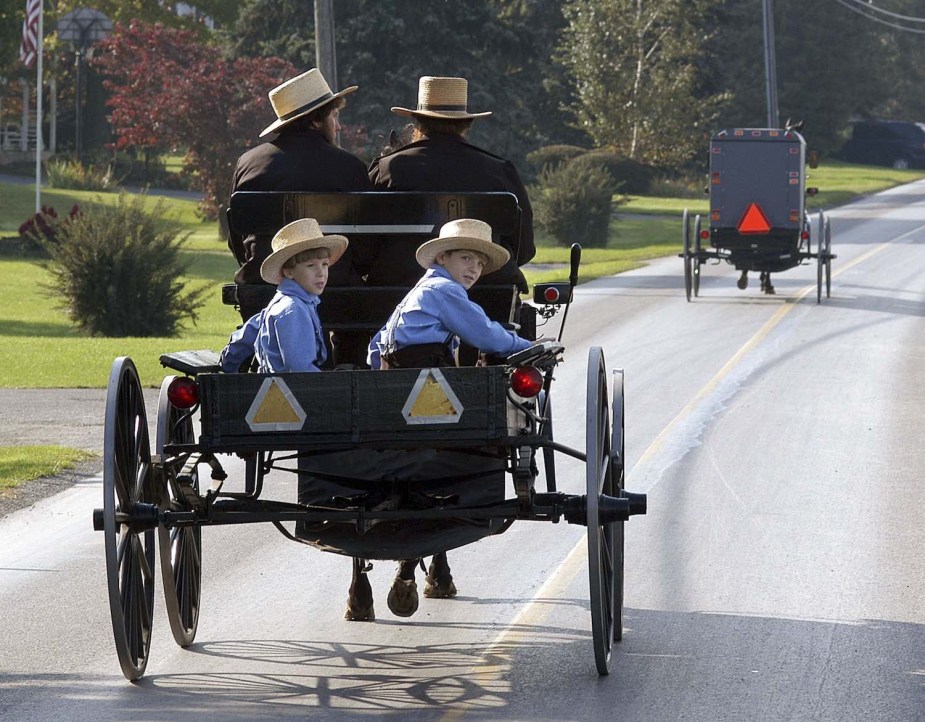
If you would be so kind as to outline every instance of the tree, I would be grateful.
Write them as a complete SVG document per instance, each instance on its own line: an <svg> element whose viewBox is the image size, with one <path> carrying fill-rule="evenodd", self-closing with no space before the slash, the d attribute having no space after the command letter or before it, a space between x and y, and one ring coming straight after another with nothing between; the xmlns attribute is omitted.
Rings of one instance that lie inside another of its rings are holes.
<svg viewBox="0 0 925 722"><path fill-rule="evenodd" d="M715 0L570 0L563 8L568 23L559 46L559 59L568 69L574 79L577 101L571 106L576 120L598 145L609 147L635 160L665 166L681 164L697 155L704 147L722 96L701 94L699 67L709 35L703 22L706 11Z"/></svg>
<svg viewBox="0 0 925 722"><path fill-rule="evenodd" d="M552 63L551 54L558 31L565 23L558 0L473 0L463 3L437 0L340 0L335 5L338 79L328 79L341 87L357 83L361 90L350 99L341 119L349 131L341 139L358 136L368 139L364 147L349 147L368 160L383 149L390 132L406 122L389 111L392 106L414 104L420 75L461 75L470 79L470 108L493 110L493 117L473 125L472 141L505 155L521 166L527 153L542 144L586 141L582 133L566 125L566 117L560 110L563 70ZM315 66L313 16L299 0L245 0L239 20L225 32L232 52L281 56L303 70Z"/></svg>
<svg viewBox="0 0 925 722"><path fill-rule="evenodd" d="M213 46L201 42L189 31L132 22L128 26L117 24L113 34L103 45L104 52L94 60L107 78L106 86L111 93L109 104L117 148L186 150L184 165L187 172L198 173L204 196L201 208L206 217L214 217L219 206L226 201L235 162L242 151L252 145L272 114L266 91L294 75L295 70L289 63L275 58L239 58L232 61L224 60Z"/></svg>

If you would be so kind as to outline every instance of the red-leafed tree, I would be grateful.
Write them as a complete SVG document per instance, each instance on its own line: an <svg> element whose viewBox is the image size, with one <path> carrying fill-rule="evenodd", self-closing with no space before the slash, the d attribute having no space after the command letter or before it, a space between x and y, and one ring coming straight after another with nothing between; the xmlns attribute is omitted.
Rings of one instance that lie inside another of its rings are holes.
<svg viewBox="0 0 925 722"><path fill-rule="evenodd" d="M227 200L235 161L242 151L256 142L260 131L274 116L267 97L267 91L297 73L289 62L274 58L241 58L225 61L217 47L203 43L193 32L132 21L128 26L118 24L94 61L106 78L105 83L110 93L110 119L119 149L132 148L158 152L177 149L185 150L184 170L198 173L203 193L202 210L207 217L214 218L219 205Z"/></svg>

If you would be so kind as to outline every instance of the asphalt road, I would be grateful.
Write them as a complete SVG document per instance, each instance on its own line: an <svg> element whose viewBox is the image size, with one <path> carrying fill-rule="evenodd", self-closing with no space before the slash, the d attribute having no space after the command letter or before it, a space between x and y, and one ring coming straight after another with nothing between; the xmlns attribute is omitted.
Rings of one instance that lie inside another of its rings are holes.
<svg viewBox="0 0 925 722"><path fill-rule="evenodd" d="M393 618L384 604L393 565L377 562L372 573L378 619L369 625L341 619L349 578L348 560L288 542L265 525L203 529L203 611L196 643L182 650L171 639L158 584L151 658L145 678L134 685L123 680L112 643L101 535L90 528L91 509L101 504L101 483L93 478L0 521L0 719L266 719L270 718L467 720L925 720L925 490L921 414L925 390L925 182L893 190L833 212L833 297L816 305L814 265L776 275L776 297L736 289L733 269L706 266L699 300L684 301L680 259L664 259L644 269L580 286L564 333L568 351L552 388L557 441L583 449L587 347L602 346L609 366L626 369L627 488L649 494L649 513L627 523L625 631L608 678L595 673L590 633L587 563L583 527L518 521L507 533L449 553L461 595L455 600L425 600L412 619ZM560 458L559 488L579 494L584 488L584 464ZM284 477L270 483L272 495L291 499L293 483Z"/></svg>

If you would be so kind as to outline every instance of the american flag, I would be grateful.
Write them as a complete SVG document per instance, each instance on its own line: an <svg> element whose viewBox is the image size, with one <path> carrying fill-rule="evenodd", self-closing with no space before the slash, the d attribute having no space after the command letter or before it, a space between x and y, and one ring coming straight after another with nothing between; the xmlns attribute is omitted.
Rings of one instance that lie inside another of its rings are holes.
<svg viewBox="0 0 925 722"><path fill-rule="evenodd" d="M26 13L23 28L23 33L20 51L20 59L27 68L31 67L36 60L38 28L40 15L42 10L42 0L26 0Z"/></svg>

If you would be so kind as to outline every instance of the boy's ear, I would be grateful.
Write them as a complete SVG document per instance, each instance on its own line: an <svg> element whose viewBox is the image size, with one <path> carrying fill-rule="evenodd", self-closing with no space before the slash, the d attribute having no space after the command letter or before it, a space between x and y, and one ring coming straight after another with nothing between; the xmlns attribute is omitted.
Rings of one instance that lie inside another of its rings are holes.
<svg viewBox="0 0 925 722"><path fill-rule="evenodd" d="M443 266L447 255L447 251L442 251L438 253L434 258L434 262L439 265Z"/></svg>

